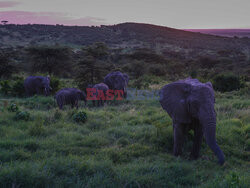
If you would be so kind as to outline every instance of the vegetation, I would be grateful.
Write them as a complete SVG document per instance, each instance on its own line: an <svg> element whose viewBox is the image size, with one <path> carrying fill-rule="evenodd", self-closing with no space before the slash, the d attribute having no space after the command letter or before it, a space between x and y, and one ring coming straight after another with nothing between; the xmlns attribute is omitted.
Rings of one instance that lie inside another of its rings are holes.
<svg viewBox="0 0 250 188"><path fill-rule="evenodd" d="M63 72L65 77L65 73L69 72L71 69L70 59L71 55L70 56L71 51L70 49L66 47L56 46L33 46L35 47L30 47L26 49L28 54L28 58L30 62L31 72L35 73L38 72L47 73L57 75L62 75Z"/></svg>
<svg viewBox="0 0 250 188"><path fill-rule="evenodd" d="M79 60L76 69L75 79L79 87L83 88L87 88L88 84L93 84L102 82L105 75L109 73L110 70L112 70L112 64L107 60L108 54L108 50L107 46L103 43L96 43L92 45L82 49L82 54L80 54Z"/></svg>
<svg viewBox="0 0 250 188"><path fill-rule="evenodd" d="M215 76L213 80L213 85L216 90L223 92L231 91L240 89L241 85L240 79L239 77L232 74L222 74Z"/></svg>
<svg viewBox="0 0 250 188"><path fill-rule="evenodd" d="M82 111L78 112L73 115L73 120L76 122L81 123L85 123L87 119L87 115L86 112Z"/></svg>
<svg viewBox="0 0 250 188"><path fill-rule="evenodd" d="M0 38L1 43L0 60L0 187L137 187L250 187L249 175L250 137L250 84L250 74L249 53L250 39L216 37L145 24L126 23L113 26L89 27L73 27L37 25L0 25ZM217 140L226 157L226 162L223 166L219 166L214 155L207 145L203 141L200 159L193 161L188 158L192 146L193 132L189 133L185 144L183 156L177 158L172 155L173 147L173 133L171 119L161 107L156 98L146 98L147 94L152 92L156 96L163 85L176 80L185 78L190 76L203 82L212 81L216 90ZM127 73L130 78L128 92L128 100L115 102L100 108L93 107L91 101L85 107L82 103L79 110L66 108L62 111L57 108L53 96L60 88L69 87L79 87L82 91L89 84L94 84L102 82L105 75L110 72L119 70ZM50 97L36 96L26 98L22 82L27 75L46 75L50 74L50 84L53 90ZM132 92L139 98L143 96L146 100L132 100L131 96Z"/></svg>
<svg viewBox="0 0 250 188"><path fill-rule="evenodd" d="M189 134L185 146L184 156L176 158L172 155L173 143L173 137L171 119L161 107L157 100L129 101L122 101L118 104L109 105L102 108L91 107L91 102L83 111L69 110L60 111L54 106L52 97L37 96L30 98L10 98L0 101L3 110L0 116L0 159L1 163L0 180L0 187L11 187L15 186L24 187L249 187L250 183L249 174L249 158L250 144L249 140L250 124L249 112L250 102L249 93L243 94L239 90L229 93L216 93L217 131L217 140L226 157L226 163L222 167L217 164L217 159L204 141L202 145L201 158L195 161L189 160L189 155L192 145L193 132ZM20 113L18 115L8 110L9 106L18 106ZM83 125L75 122L76 117L85 119L87 113L88 119ZM25 118L24 112L30 114L30 118ZM8 105L4 105L7 101Z"/></svg>
<svg viewBox="0 0 250 188"><path fill-rule="evenodd" d="M9 54L6 54L1 51L0 52L0 78L5 77L9 77L14 71L14 67L10 62Z"/></svg>

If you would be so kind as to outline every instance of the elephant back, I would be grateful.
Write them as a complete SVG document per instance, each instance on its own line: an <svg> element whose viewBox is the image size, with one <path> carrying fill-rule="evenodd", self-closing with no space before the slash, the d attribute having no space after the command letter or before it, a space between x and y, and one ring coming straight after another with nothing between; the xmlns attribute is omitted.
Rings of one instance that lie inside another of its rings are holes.
<svg viewBox="0 0 250 188"><path fill-rule="evenodd" d="M123 87L126 87L128 80L128 76L124 77L123 73L122 73L118 71L110 73L109 74L105 76L104 81L104 82L109 88L110 89L121 89L121 90L125 88Z"/></svg>

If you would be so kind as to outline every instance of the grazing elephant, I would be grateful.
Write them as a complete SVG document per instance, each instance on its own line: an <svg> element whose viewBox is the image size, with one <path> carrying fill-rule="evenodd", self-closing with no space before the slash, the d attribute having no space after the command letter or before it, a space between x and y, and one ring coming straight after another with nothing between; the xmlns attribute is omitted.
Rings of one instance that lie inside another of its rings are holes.
<svg viewBox="0 0 250 188"><path fill-rule="evenodd" d="M160 91L160 103L164 110L166 110L169 115L172 119L173 123L174 135L174 155L177 156L182 153L182 148L184 140L184 137L188 130L193 129L194 131L194 141L192 150L191 155L194 159L198 159L201 146L203 134L208 145L217 157L220 165L222 165L225 161L223 152L218 145L216 141L216 114L214 108L215 99L212 84L209 82L205 83L201 83L196 79L187 78L187 79L171 83L164 86Z"/></svg>
<svg viewBox="0 0 250 188"><path fill-rule="evenodd" d="M126 99L127 95L127 87L129 79L128 75L124 73L124 74L118 71L110 73L109 74L105 76L104 81L104 83L110 88L108 89L115 90L121 90L123 93L123 95Z"/></svg>
<svg viewBox="0 0 250 188"><path fill-rule="evenodd" d="M70 104L72 109L73 108L76 107L78 110L78 102L79 100L83 100L85 103L86 106L86 94L82 91L78 89L74 88L66 88L59 90L55 95L54 97L57 102L58 105L61 110L65 104L66 105Z"/></svg>
<svg viewBox="0 0 250 188"><path fill-rule="evenodd" d="M125 77L126 85L127 87L129 80L129 76L125 73L123 73L124 79Z"/></svg>
<svg viewBox="0 0 250 188"><path fill-rule="evenodd" d="M95 99L97 100L92 100L93 104L94 107L95 105L95 101L97 101L97 106L103 106L106 100L106 96L108 95L106 95L109 88L105 83L100 83L98 84L97 84L93 86L89 85L88 88L94 88L95 90L94 94L93 92L93 97L97 98Z"/></svg>
<svg viewBox="0 0 250 188"><path fill-rule="evenodd" d="M45 77L41 76L30 76L26 78L24 82L24 86L27 96L31 96L35 94L38 94L47 96L51 93L49 92L53 89L50 86L50 80L49 76Z"/></svg>

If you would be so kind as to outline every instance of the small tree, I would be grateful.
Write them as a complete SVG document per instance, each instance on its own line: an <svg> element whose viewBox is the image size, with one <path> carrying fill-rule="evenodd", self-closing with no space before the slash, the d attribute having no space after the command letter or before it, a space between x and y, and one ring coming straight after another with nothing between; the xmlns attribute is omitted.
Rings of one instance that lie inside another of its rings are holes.
<svg viewBox="0 0 250 188"><path fill-rule="evenodd" d="M0 22L4 25L5 25L9 22L7 20L3 20Z"/></svg>
<svg viewBox="0 0 250 188"><path fill-rule="evenodd" d="M9 55L2 52L0 52L0 78L4 77L8 77L12 74L14 70L14 66L10 64L10 60Z"/></svg>
<svg viewBox="0 0 250 188"><path fill-rule="evenodd" d="M113 65L109 62L107 58L108 56L108 48L102 43L96 43L92 45L82 49L82 54L76 66L76 74L75 79L80 88L86 88L88 84L92 84L102 82L104 78L104 76L108 73L113 69Z"/></svg>
<svg viewBox="0 0 250 188"><path fill-rule="evenodd" d="M28 56L29 61L30 59L31 65L31 72L42 72L52 74L59 75L66 72L70 72L71 68L70 63L71 57L71 52L72 52L69 48L65 47L52 46L52 47L45 46L39 47L31 47L27 48Z"/></svg>
<svg viewBox="0 0 250 188"><path fill-rule="evenodd" d="M221 74L214 77L213 82L213 87L217 90L223 92L231 91L240 89L241 85L241 82L239 77L234 75L230 73L228 74Z"/></svg>
<svg viewBox="0 0 250 188"><path fill-rule="evenodd" d="M208 57L201 57L198 61L198 63L200 63L201 68L205 68L209 69L213 68L217 63L218 65L218 61L210 58Z"/></svg>

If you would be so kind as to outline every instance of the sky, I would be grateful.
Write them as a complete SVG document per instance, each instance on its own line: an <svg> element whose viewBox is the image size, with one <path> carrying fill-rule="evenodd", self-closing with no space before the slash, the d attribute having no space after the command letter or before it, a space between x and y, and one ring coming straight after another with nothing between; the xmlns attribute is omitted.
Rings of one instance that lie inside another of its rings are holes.
<svg viewBox="0 0 250 188"><path fill-rule="evenodd" d="M250 29L250 0L0 0L0 21L5 20L15 24L34 24L52 24L75 25L85 26L98 25L111 25L126 22L130 22L147 23L181 29L215 29L238 28L242 29L246 28Z"/></svg>

